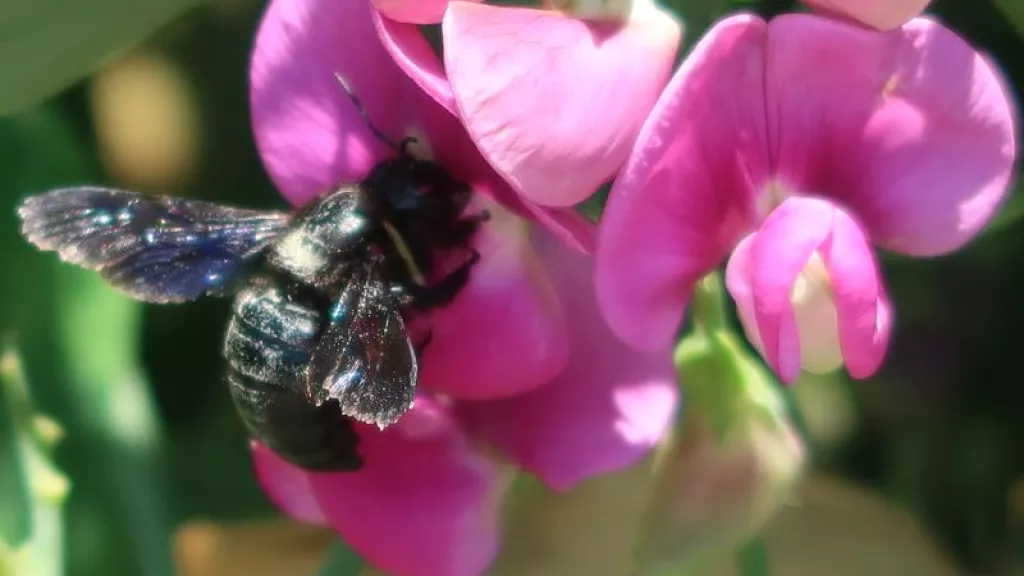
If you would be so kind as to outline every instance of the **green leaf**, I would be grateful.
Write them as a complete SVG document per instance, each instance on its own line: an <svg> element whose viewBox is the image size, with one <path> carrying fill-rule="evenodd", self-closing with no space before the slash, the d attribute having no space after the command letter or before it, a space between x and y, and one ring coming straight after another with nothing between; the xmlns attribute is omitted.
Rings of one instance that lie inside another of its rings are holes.
<svg viewBox="0 0 1024 576"><path fill-rule="evenodd" d="M340 540L336 540L330 549L324 563L318 572L318 576L354 576L360 572L364 565L360 557L348 546Z"/></svg>
<svg viewBox="0 0 1024 576"><path fill-rule="evenodd" d="M0 115L6 115L32 105L50 96L92 72L110 55L138 43L201 0L1 0L0 5L0 68L4 75L0 88Z"/></svg>

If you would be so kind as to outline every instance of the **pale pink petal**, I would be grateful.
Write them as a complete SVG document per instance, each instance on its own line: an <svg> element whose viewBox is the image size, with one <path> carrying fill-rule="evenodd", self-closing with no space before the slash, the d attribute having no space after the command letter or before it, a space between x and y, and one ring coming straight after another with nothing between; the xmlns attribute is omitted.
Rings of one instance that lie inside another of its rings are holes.
<svg viewBox="0 0 1024 576"><path fill-rule="evenodd" d="M308 473L282 459L265 446L252 440L250 447L257 480L262 490L278 509L295 520L309 524L325 526L329 523L313 493Z"/></svg>
<svg viewBox="0 0 1024 576"><path fill-rule="evenodd" d="M446 409L421 396L413 409L396 424L382 432L374 427L359 425L360 449L366 467L355 473L308 473L292 468L294 486L275 484L268 493L276 502L275 491L310 489L330 526L357 552L372 565L395 576L479 576L493 559L499 544L500 503L508 486L508 475L503 466L475 451L462 431ZM265 470L291 466L265 449L257 449L254 454Z"/></svg>
<svg viewBox="0 0 1024 576"><path fill-rule="evenodd" d="M838 319L839 339L845 364L853 377L862 378L874 372L882 360L889 335L889 310L871 247L857 222L844 211L825 200L796 196L785 201L768 216L763 225L741 248L750 252L729 263L729 290L737 289L736 300L745 299L746 286L738 280L745 265L749 274L749 290L752 294L757 331L766 360L785 383L790 383L799 375L801 368L800 337L815 336L798 333L791 297L793 285L816 251L820 254L829 273Z"/></svg>
<svg viewBox="0 0 1024 576"><path fill-rule="evenodd" d="M900 27L912 18L921 14L928 5L930 0L804 0L805 3L826 14L859 22L880 30L890 30Z"/></svg>
<svg viewBox="0 0 1024 576"><path fill-rule="evenodd" d="M862 227L840 207L835 207L830 238L818 249L828 271L836 305L840 341L845 367L853 378L862 379L873 375L881 364L888 346L891 329L891 308L873 249Z"/></svg>
<svg viewBox="0 0 1024 576"><path fill-rule="evenodd" d="M771 141L779 179L799 192L832 196L851 209L867 227L875 244L912 255L937 255L961 247L988 222L1006 195L1015 157L1014 114L1011 98L997 69L953 32L928 19L918 18L893 33L881 33L811 15L786 15L772 20L768 36L767 91Z"/></svg>
<svg viewBox="0 0 1024 576"><path fill-rule="evenodd" d="M398 22L416 24L435 24L440 22L450 0L373 0L374 5L385 17Z"/></svg>
<svg viewBox="0 0 1024 576"><path fill-rule="evenodd" d="M640 127L669 76L681 36L680 25L666 12L651 10L622 23L584 21L553 11L453 1L443 19L445 64L459 108L471 136L490 163L523 195L541 205L571 206L591 195L600 185L613 177L625 160Z"/></svg>
<svg viewBox="0 0 1024 576"><path fill-rule="evenodd" d="M507 454L518 464L541 478L553 489L564 490L591 476L627 466L639 460L661 439L673 420L679 396L670 348L643 354L627 347L614 336L600 315L592 290L592 265L590 257L569 251L547 234L538 234L536 244L565 308L571 348L568 366L553 380L538 390L519 396L492 401L459 403L459 410L468 427Z"/></svg>
<svg viewBox="0 0 1024 576"><path fill-rule="evenodd" d="M759 231L752 238L750 245L750 283L754 301L754 316L766 361L784 383L791 384L801 372L801 353L796 319L790 299L792 287L814 252L827 238L832 220L832 207L825 202L812 199L799 198L786 201L770 214Z"/></svg>
<svg viewBox="0 0 1024 576"><path fill-rule="evenodd" d="M596 276L599 304L614 330L631 345L659 350L673 343L693 282L718 265L744 233L755 224L754 187L767 180L769 173L763 85L763 45L766 23L756 17L741 15L722 20L701 39L670 83L644 126L626 167L613 187L603 215L599 235Z"/></svg>
<svg viewBox="0 0 1024 576"><path fill-rule="evenodd" d="M481 254L481 260L474 268L469 282L455 301L431 316L430 327L432 337L424 353L421 365L420 385L425 389L461 398L492 398L517 394L541 386L562 371L568 361L569 341L562 306L530 243L529 224L497 206L489 206L491 219L475 239L475 247Z"/></svg>

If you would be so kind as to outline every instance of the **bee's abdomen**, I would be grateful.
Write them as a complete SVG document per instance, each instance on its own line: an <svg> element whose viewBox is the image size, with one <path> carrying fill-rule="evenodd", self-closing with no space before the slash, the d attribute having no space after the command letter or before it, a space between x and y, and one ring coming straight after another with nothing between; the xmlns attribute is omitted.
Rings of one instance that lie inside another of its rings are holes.
<svg viewBox="0 0 1024 576"><path fill-rule="evenodd" d="M305 375L318 334L320 317L315 309L289 300L278 287L265 283L239 293L225 341L225 356L228 363L227 379L233 400L244 423L255 437L285 459L303 468L321 470L356 470L362 465L356 450L357 436L351 423L332 402L315 407L305 392Z"/></svg>
<svg viewBox="0 0 1024 576"><path fill-rule="evenodd" d="M357 436L351 422L343 416L335 401L316 407L301 394L257 382L229 369L228 382L238 413L254 437L283 458L304 469L321 471L334 470L359 470L363 462L357 452Z"/></svg>

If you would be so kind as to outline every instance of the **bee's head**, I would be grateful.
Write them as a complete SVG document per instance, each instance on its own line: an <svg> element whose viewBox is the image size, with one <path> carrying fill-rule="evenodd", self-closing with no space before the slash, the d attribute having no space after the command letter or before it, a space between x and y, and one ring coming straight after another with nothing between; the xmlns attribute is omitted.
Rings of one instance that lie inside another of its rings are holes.
<svg viewBox="0 0 1024 576"><path fill-rule="evenodd" d="M435 162L418 158L407 152L403 146L400 154L396 157L385 161L376 166L364 182L377 201L386 205L387 210L399 218L411 217L430 220L438 219L453 220L458 218L469 199L470 189L468 185L454 178L440 165Z"/></svg>

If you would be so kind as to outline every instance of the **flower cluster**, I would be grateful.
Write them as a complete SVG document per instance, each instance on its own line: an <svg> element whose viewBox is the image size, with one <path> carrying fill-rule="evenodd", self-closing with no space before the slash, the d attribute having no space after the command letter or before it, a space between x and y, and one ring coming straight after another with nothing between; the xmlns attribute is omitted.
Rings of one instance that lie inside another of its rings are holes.
<svg viewBox="0 0 1024 576"><path fill-rule="evenodd" d="M258 443L252 447L259 482L278 506L296 519L332 526L366 559L395 574L477 574L491 561L497 546L497 509L507 488L509 463L539 476L554 489L567 489L589 476L629 465L647 453L673 421L678 393L669 347L653 352L630 350L614 336L601 317L592 288L594 224L565 207L614 175L626 158L643 121L668 78L680 38L677 22L662 14L639 17L623 24L588 24L552 12L456 2L447 7L427 2L379 2L380 11L367 0L277 0L270 4L257 35L251 70L251 106L256 143L268 173L288 200L299 205L340 182L354 182L394 152L375 137L334 79L340 73L359 97L373 123L392 138L415 137L414 153L431 158L474 189L474 204L487 209L492 217L472 239L481 259L454 303L426 317L432 337L421 358L416 405L395 425L382 431L370 426L358 427L365 468L356 473L313 474L292 466ZM433 21L441 15L446 60L442 63L413 22ZM559 127L537 111L546 108L566 119ZM622 77L633 77L631 88L605 89ZM581 85L571 72L591 70Z"/></svg>
<svg viewBox="0 0 1024 576"><path fill-rule="evenodd" d="M295 519L331 527L370 562L397 576L473 576L487 568L498 548L500 507L513 467L530 472L558 491L640 460L665 435L678 412L679 390L671 351L695 282L727 262L727 283L749 338L779 377L789 383L803 370L830 371L844 365L853 377L871 376L883 359L894 317L875 256L875 246L915 256L939 255L961 247L991 219L1008 188L1016 149L1010 99L995 68L957 35L919 14L926 1L808 1L822 13L782 15L768 22L750 15L727 16L703 36L673 75L682 27L671 15L643 0L605 11L591 6L579 13L457 0L271 0L257 35L251 69L251 107L256 141L265 167L284 196L298 206L339 182L355 182L394 152L378 139L334 80L340 74L363 102L373 123L395 140L415 137L414 154L432 159L474 190L473 205L493 215L472 240L482 259L453 303L424 317L433 337L422 355L415 407L388 429L357 425L365 467L356 473L312 473L292 466L259 443L251 446L258 479L273 502ZM614 181L599 226L572 209L609 181ZM439 23L444 57L439 57L419 28Z"/></svg>

